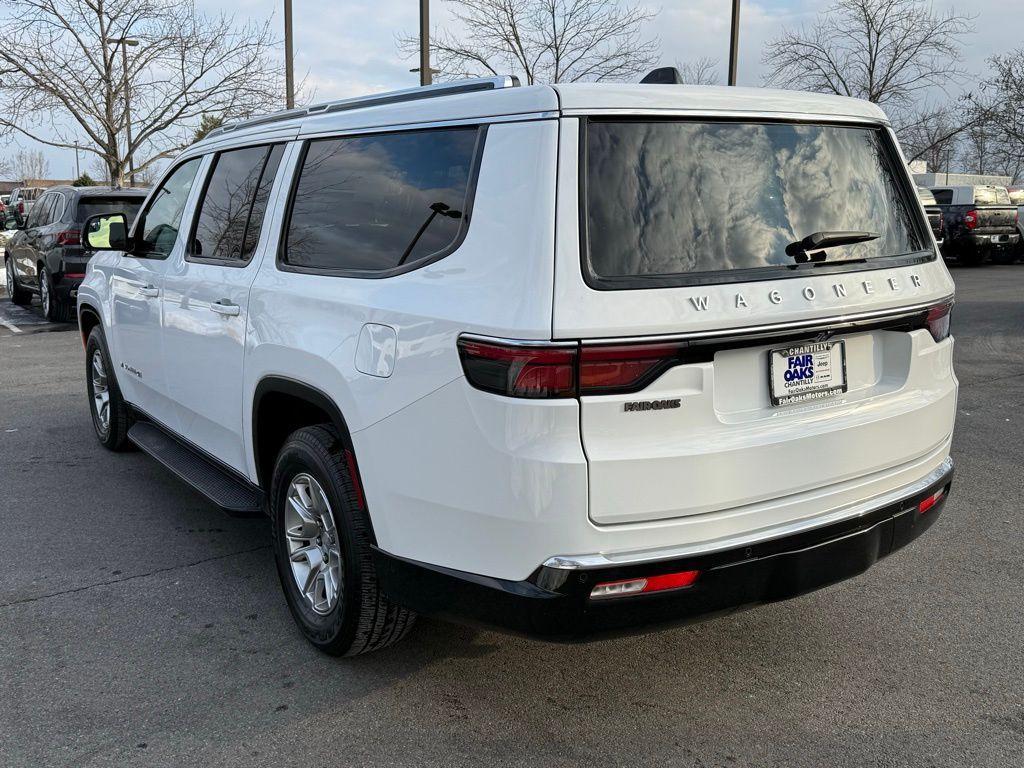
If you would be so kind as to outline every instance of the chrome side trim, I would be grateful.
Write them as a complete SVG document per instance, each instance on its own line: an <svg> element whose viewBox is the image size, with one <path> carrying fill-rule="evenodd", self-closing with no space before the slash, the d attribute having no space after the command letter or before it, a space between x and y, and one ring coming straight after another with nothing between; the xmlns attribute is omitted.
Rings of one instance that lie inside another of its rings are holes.
<svg viewBox="0 0 1024 768"><path fill-rule="evenodd" d="M794 330L813 330L817 329L844 330L867 324L882 319L898 319L915 315L932 307L952 302L955 296L951 295L921 303L884 310L876 310L804 320L766 324L675 334L621 337L595 338L583 340L583 345L597 345L624 342L645 342L674 341L728 337L767 335Z"/></svg>
<svg viewBox="0 0 1024 768"><path fill-rule="evenodd" d="M556 556L544 561L543 567L562 570L609 567L648 562L656 562L690 556L711 554L715 552L746 546L784 537L868 514L921 492L949 476L953 469L953 460L948 456L938 467L920 480L866 501L823 516L798 521L774 528L698 544L631 552L566 556Z"/></svg>

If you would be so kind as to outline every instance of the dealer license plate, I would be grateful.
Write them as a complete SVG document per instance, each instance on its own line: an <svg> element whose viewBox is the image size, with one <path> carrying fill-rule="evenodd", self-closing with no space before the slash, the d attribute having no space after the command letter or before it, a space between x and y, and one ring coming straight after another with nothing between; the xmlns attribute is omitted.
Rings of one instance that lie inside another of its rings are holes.
<svg viewBox="0 0 1024 768"><path fill-rule="evenodd" d="M772 405L777 406L831 397L847 391L845 363L845 341L822 342L808 343L769 351L769 378Z"/></svg>

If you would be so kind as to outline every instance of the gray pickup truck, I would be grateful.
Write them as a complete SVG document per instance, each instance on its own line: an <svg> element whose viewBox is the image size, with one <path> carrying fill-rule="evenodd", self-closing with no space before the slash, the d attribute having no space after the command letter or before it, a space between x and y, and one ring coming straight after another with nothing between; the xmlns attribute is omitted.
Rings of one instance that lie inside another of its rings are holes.
<svg viewBox="0 0 1024 768"><path fill-rule="evenodd" d="M942 211L945 236L942 251L944 256L955 258L964 265L979 265L989 258L995 263L1008 264L1017 259L1020 237L1017 228L1017 207L1011 203L1009 193L1005 187L986 185L931 187L931 192Z"/></svg>

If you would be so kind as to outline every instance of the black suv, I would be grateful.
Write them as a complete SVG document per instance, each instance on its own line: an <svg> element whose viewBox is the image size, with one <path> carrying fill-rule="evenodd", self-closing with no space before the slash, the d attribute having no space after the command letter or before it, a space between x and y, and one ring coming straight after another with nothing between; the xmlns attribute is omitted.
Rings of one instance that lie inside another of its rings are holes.
<svg viewBox="0 0 1024 768"><path fill-rule="evenodd" d="M78 286L84 277L89 256L81 247L81 226L92 215L122 211L131 219L144 201L148 190L101 187L78 187L62 186L48 189L33 205L27 219L6 245L6 277L8 294L15 304L28 305L33 294L39 294L46 317L52 321L72 321L75 316L75 301Z"/></svg>

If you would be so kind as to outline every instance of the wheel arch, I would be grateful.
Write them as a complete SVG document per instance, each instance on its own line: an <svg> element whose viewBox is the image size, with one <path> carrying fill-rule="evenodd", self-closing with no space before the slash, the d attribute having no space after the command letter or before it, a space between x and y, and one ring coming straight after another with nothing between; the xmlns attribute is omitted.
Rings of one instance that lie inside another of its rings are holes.
<svg viewBox="0 0 1024 768"><path fill-rule="evenodd" d="M78 308L78 318L80 334L82 339L83 347L87 342L90 334L93 328L98 326L102 327L102 318L100 312L95 307L88 303L82 302Z"/></svg>
<svg viewBox="0 0 1024 768"><path fill-rule="evenodd" d="M329 423L334 427L342 443L361 502L365 510L366 502L350 432L346 421L340 409L331 397L318 388L295 379L277 375L270 375L260 379L255 388L252 407L252 447L258 485L269 494L274 463L282 445L295 430L316 424ZM370 539L376 544L371 521Z"/></svg>

